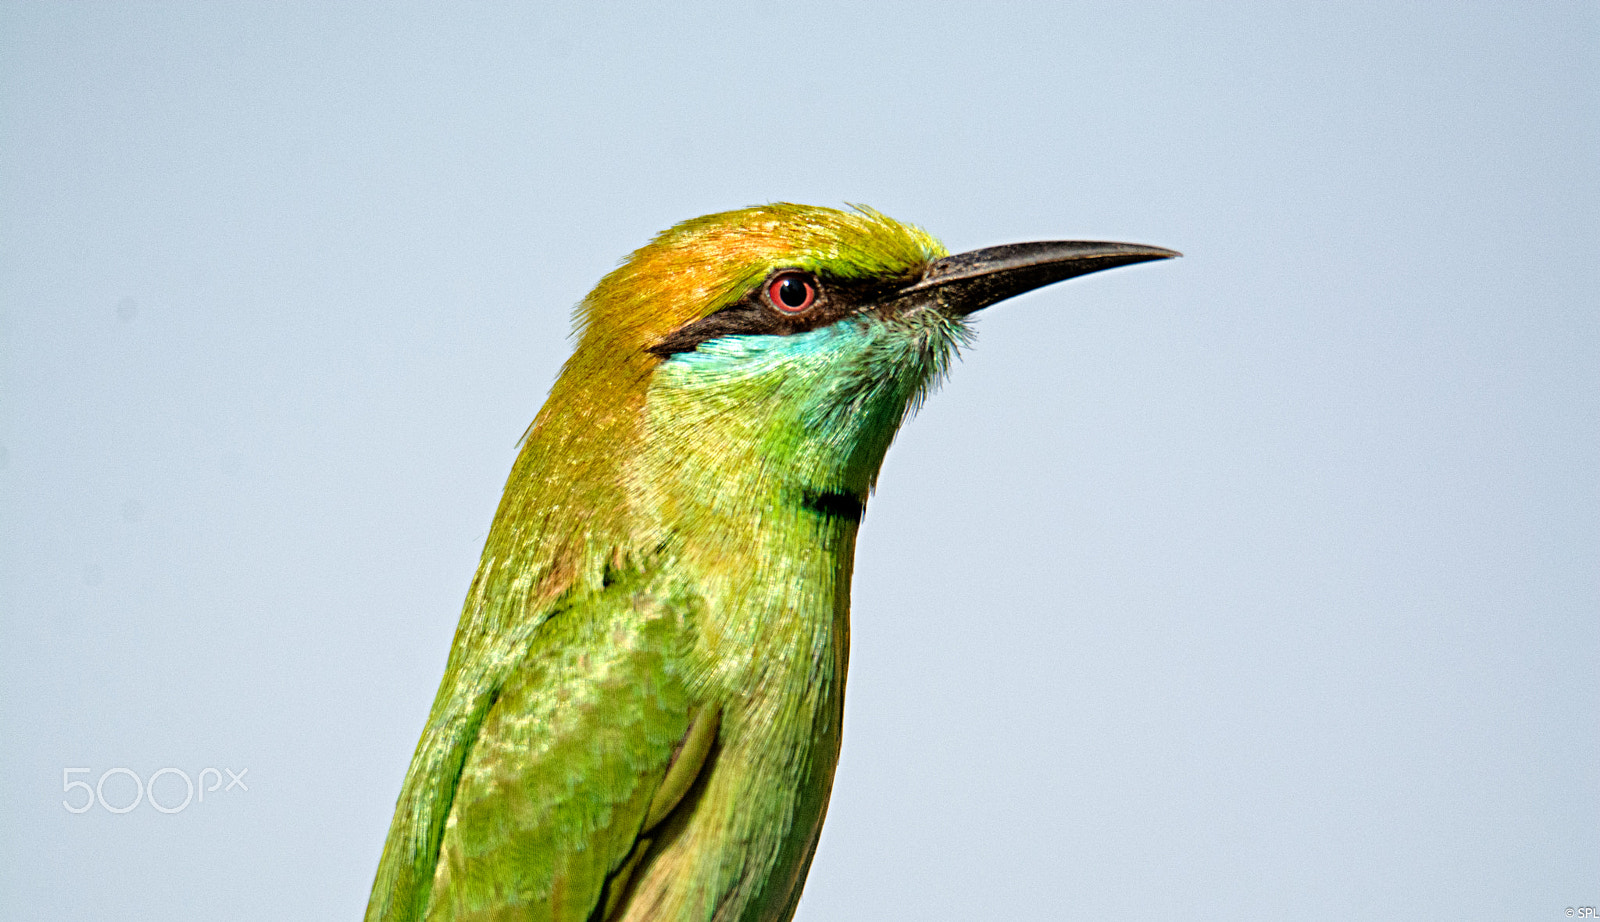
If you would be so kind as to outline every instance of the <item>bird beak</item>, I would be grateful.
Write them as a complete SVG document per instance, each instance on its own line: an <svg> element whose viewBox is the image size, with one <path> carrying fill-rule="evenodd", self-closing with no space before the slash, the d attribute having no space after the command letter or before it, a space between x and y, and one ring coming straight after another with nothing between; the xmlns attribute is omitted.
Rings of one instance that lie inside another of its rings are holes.
<svg viewBox="0 0 1600 922"><path fill-rule="evenodd" d="M1123 243L1084 241L1051 241L1001 245L948 256L930 262L919 280L898 292L900 296L926 303L931 300L952 316L964 316L1003 300L1055 282L1111 268L1154 260L1178 257L1182 254L1165 248Z"/></svg>

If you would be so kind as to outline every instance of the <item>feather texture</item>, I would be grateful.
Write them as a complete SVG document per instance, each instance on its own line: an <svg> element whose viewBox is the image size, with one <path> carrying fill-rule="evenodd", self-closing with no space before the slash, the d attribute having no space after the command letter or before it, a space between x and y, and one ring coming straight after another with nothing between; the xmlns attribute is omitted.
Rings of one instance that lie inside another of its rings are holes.
<svg viewBox="0 0 1600 922"><path fill-rule="evenodd" d="M446 671L400 795L366 918L376 920L513 918L559 920L620 920L785 920L792 915L817 838L837 762L848 646L849 589L857 522L894 432L941 374L966 332L960 320L933 309L886 313L873 303L845 304L836 321L789 335L726 334L665 355L654 348L681 329L752 296L772 271L795 268L854 292L909 283L945 251L929 235L876 213L776 204L698 218L666 231L607 276L577 309L578 346L525 437L464 607ZM702 769L658 828L646 829L647 813L695 714L711 707L722 716Z"/></svg>

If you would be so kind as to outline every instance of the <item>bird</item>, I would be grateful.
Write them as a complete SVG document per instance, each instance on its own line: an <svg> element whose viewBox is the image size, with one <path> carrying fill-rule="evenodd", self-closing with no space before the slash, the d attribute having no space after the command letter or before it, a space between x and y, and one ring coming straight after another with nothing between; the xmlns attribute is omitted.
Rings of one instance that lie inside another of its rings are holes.
<svg viewBox="0 0 1600 922"><path fill-rule="evenodd" d="M860 523L890 442L971 340L970 316L996 302L1071 277L1181 254L1160 247L1092 241L1050 241L1000 245L952 255L928 232L861 205L842 209L779 202L705 215L665 229L606 275L575 309L575 348L522 440L468 592L439 688L400 790L364 918L371 922L513 919L566 922L784 922L792 918L817 845L840 750L854 553Z"/></svg>

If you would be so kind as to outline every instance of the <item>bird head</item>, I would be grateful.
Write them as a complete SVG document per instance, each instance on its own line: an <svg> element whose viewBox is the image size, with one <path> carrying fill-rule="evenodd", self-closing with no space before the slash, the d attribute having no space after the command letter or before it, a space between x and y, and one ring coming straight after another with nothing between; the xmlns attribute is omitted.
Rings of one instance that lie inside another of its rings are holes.
<svg viewBox="0 0 1600 922"><path fill-rule="evenodd" d="M531 430L506 498L510 502L522 471L526 497L557 501L574 490L594 496L569 508L643 504L658 512L691 499L715 518L750 516L752 502L770 502L781 494L841 497L864 503L893 434L938 380L968 335L968 318L975 310L1043 285L1099 270L1179 255L1167 249L1118 243L1060 242L1016 244L951 255L929 233L862 206L849 210L776 203L694 218L659 234L602 280L577 308L577 347Z"/></svg>

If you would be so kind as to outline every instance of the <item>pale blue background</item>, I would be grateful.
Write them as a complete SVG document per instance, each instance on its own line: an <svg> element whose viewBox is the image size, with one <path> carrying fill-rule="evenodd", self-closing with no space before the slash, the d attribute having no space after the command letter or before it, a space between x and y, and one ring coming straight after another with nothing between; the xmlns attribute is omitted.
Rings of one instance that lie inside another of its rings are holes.
<svg viewBox="0 0 1600 922"><path fill-rule="evenodd" d="M1554 920L1600 900L1600 19L1595 4L987 4L697 5L660 11L602 2L581 8L4 4L0 28L0 914L18 920L356 919L364 905L391 809L518 438L567 353L568 308L624 254L677 219L768 200L867 203L940 234L953 250L1040 237L1128 240L1184 249L1183 261L1121 270L1033 293L983 316L980 342L891 452L861 537L846 742L832 810L800 911L801 920L1058 919ZM248 768L247 785L176 813L66 813L61 769Z"/></svg>

